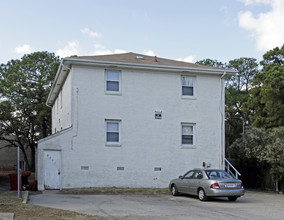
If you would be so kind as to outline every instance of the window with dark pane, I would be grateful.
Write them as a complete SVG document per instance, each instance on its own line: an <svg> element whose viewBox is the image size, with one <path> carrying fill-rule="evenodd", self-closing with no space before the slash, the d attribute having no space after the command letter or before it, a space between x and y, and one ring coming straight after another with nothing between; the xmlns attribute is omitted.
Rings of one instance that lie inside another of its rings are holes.
<svg viewBox="0 0 284 220"><path fill-rule="evenodd" d="M182 125L182 144L185 145L193 145L193 126L191 125Z"/></svg>
<svg viewBox="0 0 284 220"><path fill-rule="evenodd" d="M194 85L195 77L193 76L181 76L182 88L182 96L194 96Z"/></svg>
<svg viewBox="0 0 284 220"><path fill-rule="evenodd" d="M107 122L106 140L108 142L119 142L119 122Z"/></svg>
<svg viewBox="0 0 284 220"><path fill-rule="evenodd" d="M111 91L118 92L119 90L119 76L120 72L119 71L111 70L106 70L106 91Z"/></svg>

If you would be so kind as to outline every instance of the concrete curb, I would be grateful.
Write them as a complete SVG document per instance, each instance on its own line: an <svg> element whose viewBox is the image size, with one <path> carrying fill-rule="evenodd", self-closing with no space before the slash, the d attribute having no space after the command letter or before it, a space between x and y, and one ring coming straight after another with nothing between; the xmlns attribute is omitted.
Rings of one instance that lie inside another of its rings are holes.
<svg viewBox="0 0 284 220"><path fill-rule="evenodd" d="M14 213L0 213L0 219L3 220L14 220Z"/></svg>
<svg viewBox="0 0 284 220"><path fill-rule="evenodd" d="M29 197L29 191L23 191L23 199L22 203L27 204Z"/></svg>

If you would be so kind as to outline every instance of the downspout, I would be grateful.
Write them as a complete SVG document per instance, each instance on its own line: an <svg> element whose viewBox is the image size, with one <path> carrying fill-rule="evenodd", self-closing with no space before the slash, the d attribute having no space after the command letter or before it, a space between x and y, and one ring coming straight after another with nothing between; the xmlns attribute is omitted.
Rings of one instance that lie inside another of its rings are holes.
<svg viewBox="0 0 284 220"><path fill-rule="evenodd" d="M224 83L227 73L228 72L224 72L221 77L221 92L220 105L220 109L219 109L221 117L221 126L220 143L220 165L219 165L221 169L224 169L225 167L225 159L224 161L225 155L225 83Z"/></svg>

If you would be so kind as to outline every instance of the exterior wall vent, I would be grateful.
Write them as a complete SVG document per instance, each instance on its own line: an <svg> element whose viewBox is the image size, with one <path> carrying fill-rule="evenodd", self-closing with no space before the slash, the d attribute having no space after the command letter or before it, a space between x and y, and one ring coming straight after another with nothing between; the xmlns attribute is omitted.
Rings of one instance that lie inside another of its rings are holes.
<svg viewBox="0 0 284 220"><path fill-rule="evenodd" d="M124 169L124 167L117 167L117 171L123 171Z"/></svg>
<svg viewBox="0 0 284 220"><path fill-rule="evenodd" d="M162 111L155 111L155 119L162 119Z"/></svg>
<svg viewBox="0 0 284 220"><path fill-rule="evenodd" d="M89 166L81 166L81 170L89 170Z"/></svg>

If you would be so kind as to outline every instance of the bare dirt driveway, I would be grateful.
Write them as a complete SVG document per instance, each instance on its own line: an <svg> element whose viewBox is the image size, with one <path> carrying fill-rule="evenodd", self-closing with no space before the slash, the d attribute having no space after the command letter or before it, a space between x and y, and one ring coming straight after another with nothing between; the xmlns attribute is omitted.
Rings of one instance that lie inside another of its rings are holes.
<svg viewBox="0 0 284 220"><path fill-rule="evenodd" d="M44 206L70 210L88 214L95 215L101 219L136 219L141 220L147 219L164 220L175 219L179 220L188 219L214 219L219 220L226 219L251 219L255 220L260 219L284 219L284 194L253 192L246 192L245 196L241 197L235 202L231 202L224 198L215 199L205 202L199 201L196 197L184 196L158 195L154 196L144 195L78 195L62 194L58 191L44 191L43 193L31 194L29 203Z"/></svg>

